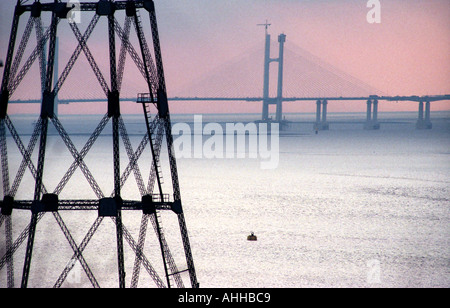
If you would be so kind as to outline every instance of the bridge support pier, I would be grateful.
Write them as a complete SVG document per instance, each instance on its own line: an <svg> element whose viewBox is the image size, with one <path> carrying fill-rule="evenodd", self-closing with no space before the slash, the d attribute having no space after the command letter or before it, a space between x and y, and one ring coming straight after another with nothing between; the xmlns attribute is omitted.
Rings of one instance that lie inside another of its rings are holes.
<svg viewBox="0 0 450 308"><path fill-rule="evenodd" d="M364 125L364 129L367 130L376 130L380 129L380 124L378 121L378 100L374 99L375 100L369 99L367 102L366 122Z"/></svg>
<svg viewBox="0 0 450 308"><path fill-rule="evenodd" d="M416 125L416 129L432 129L431 117L430 112L431 114L431 106L430 101L426 101L425 106L425 118L424 115L424 103L425 102L421 101L419 102L418 119Z"/></svg>
<svg viewBox="0 0 450 308"><path fill-rule="evenodd" d="M283 77L284 55L284 44L286 40L286 35L284 34L280 34L278 38L279 46L279 57L277 61L279 66L278 71L278 75L277 96L277 100L276 121L280 123L283 119L282 120L282 116L283 94Z"/></svg>
<svg viewBox="0 0 450 308"><path fill-rule="evenodd" d="M328 104L327 100L317 100L316 105L316 121L314 124L314 130L318 131L321 130L329 130L329 125L327 121L327 106Z"/></svg>
<svg viewBox="0 0 450 308"><path fill-rule="evenodd" d="M269 105L274 104L276 105L275 121L279 123L283 123L283 111L282 107L283 101L283 68L284 50L284 46L286 39L286 34L280 34L278 38L279 46L279 57L275 59L270 58L270 36L267 32L267 28L268 24L266 24L265 54L264 65L264 73L263 94L262 122L269 122L273 120L269 116ZM278 73L277 96L275 99L270 98L269 93L269 85L270 63L273 62L278 62Z"/></svg>
<svg viewBox="0 0 450 308"><path fill-rule="evenodd" d="M264 73L263 94L263 100L262 117L262 121L268 121L269 119L269 85L270 63L270 34L268 34L266 29L265 44L265 50L264 69Z"/></svg>

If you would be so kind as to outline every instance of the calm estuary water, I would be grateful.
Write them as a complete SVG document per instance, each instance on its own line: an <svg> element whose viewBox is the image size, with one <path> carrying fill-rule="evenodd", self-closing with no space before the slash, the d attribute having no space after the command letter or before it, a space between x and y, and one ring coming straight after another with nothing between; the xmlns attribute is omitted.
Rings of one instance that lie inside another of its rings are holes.
<svg viewBox="0 0 450 308"><path fill-rule="evenodd" d="M433 130L415 130L415 113L380 113L381 129L377 131L362 130L364 114L329 114L330 130L314 134L312 127L313 115L292 115L288 118L295 120L288 132L282 132L279 141L279 163L276 169L262 170L260 158L179 158L178 164L181 192L194 261L201 287L450 287L450 113L432 113ZM31 268L29 286L52 287L73 252L50 212L39 223ZM84 256L102 287L117 287L117 272L115 227L110 219L105 219L86 248ZM109 123L85 160L106 196L112 192L112 167L111 125ZM51 129L44 182L51 192L74 160L59 137ZM72 135L74 144L80 151L102 116L61 116L61 122ZM179 236L178 221L173 213L165 212L162 216L164 231L180 270L186 267ZM60 213L76 240L79 244L97 216L96 212ZM96 198L80 170L77 170L72 179L60 195L60 199L83 198ZM150 223L145 250L150 261L163 277L158 244ZM145 129L139 116L124 116L133 149L137 148ZM15 116L13 121L27 145L31 133L34 116ZM63 287L89 287L90 283L81 267L76 266ZM257 115L223 116L203 115L203 122L243 122L257 119ZM30 212L15 210L12 217L14 226L13 239L17 238L30 219ZM137 241L141 217L139 213L124 212L124 224ZM33 181L28 171L15 199L32 200L34 188ZM8 135L10 174L16 174L21 158L12 138ZM26 241L14 256L16 286L20 285ZM141 199L132 174L123 189L124 199ZM127 281L129 287L133 268L134 256L125 242ZM140 161L143 177L148 177L150 156L147 150ZM154 286L147 273L142 269L140 287ZM4 224L0 230L0 257L5 253ZM193 122L193 116L173 116L173 122ZM0 272L0 287L6 286L6 265ZM255 242L246 241L249 233L254 232L259 239ZM128 162L124 148L122 170ZM167 165L167 158L162 158L162 166ZM182 274L188 286L187 274ZM171 183L168 175L165 185Z"/></svg>

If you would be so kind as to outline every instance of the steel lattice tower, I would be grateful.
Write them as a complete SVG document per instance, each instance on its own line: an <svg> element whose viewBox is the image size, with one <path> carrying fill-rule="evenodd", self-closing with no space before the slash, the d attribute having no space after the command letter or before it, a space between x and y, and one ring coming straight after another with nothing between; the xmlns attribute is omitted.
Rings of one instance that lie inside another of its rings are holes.
<svg viewBox="0 0 450 308"><path fill-rule="evenodd" d="M137 287L141 265L148 272L157 287L185 287L180 273L187 272L192 288L198 286L181 200L176 161L174 154L171 126L159 37L154 4L152 0L120 1L105 0L79 3L78 13L83 14L90 11L93 16L84 33L80 31L76 23L66 17L74 7L57 0L50 3L35 2L27 5L18 0L15 8L0 94L0 134L2 182L4 195L1 199L0 235L4 237L5 248L0 251L0 274L6 274L7 287L14 287L14 269L23 262L22 287L28 287L30 269L39 266L39 260L31 263L37 227L44 215L53 215L73 251L73 255L53 286L60 287L75 264L79 263L94 288L100 285L82 253L106 217L114 222L117 245L116 249L118 270L118 285L123 288L131 275L130 287ZM85 55L108 101L107 111L82 149L78 150L54 110L56 97L81 53ZM16 129L14 121L8 115L8 101L38 58L41 76L36 76L36 82L41 82L42 96L41 112L27 145ZM142 104L146 133L136 150L132 148L120 109L120 94L127 54L131 57L148 86L148 93L137 93L137 103ZM85 162L85 158L108 122L112 122L113 193L106 196ZM49 125L53 125L72 157L73 162L53 191L46 187L44 178L46 157L50 150L47 141ZM86 43L101 18L107 19L108 35L109 74L110 82L106 80ZM58 29L63 23L67 23L75 36L77 46L58 79L54 81L55 51ZM180 228L182 248L187 268L178 268L163 231L161 215L163 211L174 212ZM82 172L97 198L92 200L61 200L59 196L78 168ZM81 242L77 244L61 214L64 210L81 215L87 211L98 211L98 215ZM149 219L154 227L165 275L162 279L145 254L144 247ZM10 176L8 161L7 135L8 131L22 157L21 163L14 178ZM142 216L138 239L134 238L123 222L122 215L128 211L142 211ZM121 188L133 172L140 194L135 200L122 199ZM31 212L31 220L17 238L13 239L13 211L22 215ZM34 186L34 194L27 197L15 196L27 170L31 173ZM164 187L162 181L161 158L164 144L166 143L171 182ZM125 272L124 239L134 254L133 274L126 276ZM36 47L21 68L20 64L33 27L36 31ZM151 152L151 159L140 163L151 165L146 186L138 162L145 149ZM153 53L151 53L144 34L143 19L140 12L148 13L152 37ZM23 35L17 47L19 21L29 16ZM44 31L41 18L42 14L51 14L51 26ZM136 49L129 39L132 26L135 30L139 45ZM119 11L126 12L123 28L114 15ZM16 258L18 247L26 245L24 260ZM120 165L122 155L130 161L123 170ZM116 38L120 44L120 52L116 54ZM127 155L121 153L120 138ZM45 54L45 47L48 43L48 55ZM32 154L37 146L37 156ZM168 185L171 193L164 190Z"/></svg>

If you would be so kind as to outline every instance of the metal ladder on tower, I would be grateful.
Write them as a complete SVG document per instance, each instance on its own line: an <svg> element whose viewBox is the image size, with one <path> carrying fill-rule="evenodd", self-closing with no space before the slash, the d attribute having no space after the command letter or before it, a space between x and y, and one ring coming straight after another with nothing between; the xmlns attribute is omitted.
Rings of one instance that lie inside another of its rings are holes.
<svg viewBox="0 0 450 308"><path fill-rule="evenodd" d="M150 93L143 94L139 94L138 98L143 104L150 144L152 150L154 175L152 171L150 178L156 176L161 201L169 203L169 199L165 200L161 185L163 180L162 175L160 159L160 151L162 143L162 137L166 128L164 120L160 119L161 122L155 138L155 134L151 134L150 127L150 104L154 104L158 112L157 116L164 117L168 110L160 110L161 106L158 105L158 101L160 84L154 64L151 60L152 58L142 30L139 11L137 10L134 18L137 35L140 43L142 56L144 61L144 68ZM179 271L173 259L168 246L165 240L160 227L160 217L158 211L155 212L155 222L154 226L157 231L163 256L168 286L170 289L171 285L170 278L172 277L178 287L185 287L179 274L188 270ZM170 268L171 274L168 273L168 268ZM149 192L151 191L149 187Z"/></svg>
<svg viewBox="0 0 450 308"><path fill-rule="evenodd" d="M153 159L152 163L154 168L161 202L168 201L164 196L162 188L163 180L160 160L159 157L161 142L157 142L155 136L150 129L151 125L151 119L150 104L157 104L149 93L140 93L138 96L137 103L141 103L143 107L144 115ZM164 238L163 231L161 227L161 219L159 211L155 211L152 223L159 239L161 251L163 255L163 260L166 276L168 287L171 288L171 278L172 276L178 286L184 285L179 276L179 272L174 262L167 244ZM170 268L172 273L170 275L167 268Z"/></svg>
<svg viewBox="0 0 450 308"><path fill-rule="evenodd" d="M156 140L155 134L152 134L150 129L151 125L151 118L150 105L149 107L150 102L143 102L143 108L147 127L147 131L149 135L149 140L151 143L152 153L154 161L154 166L157 178L157 182L159 186L160 185L164 184L163 174L162 174L160 158L158 154L159 152L160 154L161 143ZM162 190L160 189L161 198L161 202L164 201L162 195Z"/></svg>

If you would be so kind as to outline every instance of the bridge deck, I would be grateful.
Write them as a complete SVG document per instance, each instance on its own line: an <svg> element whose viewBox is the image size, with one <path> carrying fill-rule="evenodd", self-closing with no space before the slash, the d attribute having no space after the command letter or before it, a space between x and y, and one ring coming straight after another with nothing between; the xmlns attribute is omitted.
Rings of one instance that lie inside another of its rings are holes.
<svg viewBox="0 0 450 308"><path fill-rule="evenodd" d="M308 101L326 100L331 101L365 101L369 99L374 99L386 101L393 101L430 102L450 100L450 95L417 96L416 95L410 96L381 96L373 95L368 97L291 97L283 98L283 102ZM233 97L229 98L225 97L173 97L167 99L170 101L243 101L252 102L263 101L263 97ZM67 99L59 100L59 104L94 102L106 102L107 98L101 99L72 99L74 100ZM41 100L16 100L14 101L10 101L10 103L41 103ZM130 101L135 102L137 98L121 98L122 101ZM272 98L274 104L278 99Z"/></svg>

